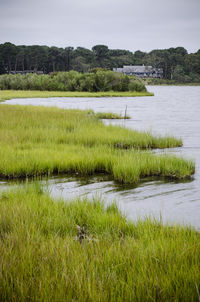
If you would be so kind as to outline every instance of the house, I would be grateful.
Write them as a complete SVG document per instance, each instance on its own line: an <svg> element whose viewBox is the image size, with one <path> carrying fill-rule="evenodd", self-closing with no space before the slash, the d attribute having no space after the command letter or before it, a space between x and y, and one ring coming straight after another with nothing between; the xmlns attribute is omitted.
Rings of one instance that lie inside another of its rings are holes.
<svg viewBox="0 0 200 302"><path fill-rule="evenodd" d="M135 75L138 77L147 77L158 78L162 78L163 76L163 69L161 68L155 68L151 66L133 66L129 65L131 66L123 66L123 68L113 68L113 71L118 72L125 73L123 74L130 75Z"/></svg>

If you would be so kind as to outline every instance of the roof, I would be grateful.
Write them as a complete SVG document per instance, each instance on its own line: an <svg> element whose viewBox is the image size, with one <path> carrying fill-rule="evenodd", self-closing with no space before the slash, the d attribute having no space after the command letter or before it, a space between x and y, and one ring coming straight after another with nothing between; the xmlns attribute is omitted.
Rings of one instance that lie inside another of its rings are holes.
<svg viewBox="0 0 200 302"><path fill-rule="evenodd" d="M131 66L126 65L128 66L123 66L123 68L113 68L114 71L118 72L122 72L126 74L129 74L133 73L137 74L152 73L158 72L163 73L163 69L161 68L155 68L151 66L146 66L142 65L144 66L138 65L139 66L135 65L136 66L129 65Z"/></svg>
<svg viewBox="0 0 200 302"><path fill-rule="evenodd" d="M124 72L129 72L127 73L131 72L138 73L153 72L154 68L151 66L124 66L123 69Z"/></svg>

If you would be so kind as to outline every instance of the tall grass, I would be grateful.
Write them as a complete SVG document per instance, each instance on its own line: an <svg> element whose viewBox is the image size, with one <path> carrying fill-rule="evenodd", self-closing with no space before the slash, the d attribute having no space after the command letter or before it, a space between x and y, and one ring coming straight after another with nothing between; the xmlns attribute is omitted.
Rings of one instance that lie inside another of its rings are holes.
<svg viewBox="0 0 200 302"><path fill-rule="evenodd" d="M63 110L55 108L0 105L0 176L4 178L12 178L55 174L64 173L77 173L83 175L89 175L101 172L109 174L117 181L127 183L135 183L141 178L147 176L159 176L182 179L189 176L194 173L194 166L193 162L172 156L163 156L139 151L139 149L144 149L173 147L182 145L181 140L170 137L156 137L148 133L129 130L122 127L104 125L95 115L88 111L70 110Z"/></svg>
<svg viewBox="0 0 200 302"><path fill-rule="evenodd" d="M118 114L110 112L97 112L96 115L99 119L128 119L132 118L128 115L127 114L123 116L120 114Z"/></svg>
<svg viewBox="0 0 200 302"><path fill-rule="evenodd" d="M131 301L183 301L199 301L200 281L200 234L189 227L184 228L177 226L163 226L161 222L148 219L132 223L122 216L114 204L106 208L102 202L95 200L91 203L87 200L77 200L67 203L60 201L55 202L38 187L30 187L26 189L18 189L17 191L5 192L0 195L0 301L7 301L92 301ZM80 229L82 233L82 240L80 240Z"/></svg>

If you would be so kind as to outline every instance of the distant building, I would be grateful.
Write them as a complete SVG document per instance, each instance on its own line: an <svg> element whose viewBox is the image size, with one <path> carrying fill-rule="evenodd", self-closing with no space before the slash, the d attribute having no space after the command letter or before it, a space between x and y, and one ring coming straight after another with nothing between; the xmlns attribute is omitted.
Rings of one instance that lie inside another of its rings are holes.
<svg viewBox="0 0 200 302"><path fill-rule="evenodd" d="M13 74L24 74L25 75L26 74L35 73L39 75L43 74L45 72L41 71L27 70L23 70L25 71L11 71L8 73Z"/></svg>
<svg viewBox="0 0 200 302"><path fill-rule="evenodd" d="M113 71L118 72L125 73L123 74L130 75L135 75L138 77L147 77L158 78L162 78L163 76L163 69L161 68L154 68L151 66L146 66L142 65L144 66L123 66L123 68L113 68Z"/></svg>

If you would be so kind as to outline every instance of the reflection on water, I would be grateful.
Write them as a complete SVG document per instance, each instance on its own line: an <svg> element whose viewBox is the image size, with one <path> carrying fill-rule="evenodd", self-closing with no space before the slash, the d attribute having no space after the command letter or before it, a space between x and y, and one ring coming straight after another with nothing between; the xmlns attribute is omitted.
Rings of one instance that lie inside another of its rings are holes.
<svg viewBox="0 0 200 302"><path fill-rule="evenodd" d="M87 197L90 198L94 197L102 198L107 204L114 200L120 208L129 218L134 219L149 216L160 218L162 216L163 221L191 224L197 228L199 228L199 216L200 206L199 199L191 195L191 192L194 188L194 180L188 180L183 182L177 181L158 180L151 178L145 179L136 186L130 185L125 186L117 183L112 180L107 176L100 175L93 177L53 177L48 180L46 179L40 180L40 182L47 191L55 198L63 198L67 200L71 200L77 197L83 198ZM0 182L1 189L13 188L15 186L23 186L33 182L29 181L14 182L7 182Z"/></svg>
<svg viewBox="0 0 200 302"><path fill-rule="evenodd" d="M86 196L90 197L95 196L101 197L107 202L116 201L123 212L132 219L151 215L159 219L161 215L164 222L191 224L200 230L200 119L200 87L164 87L152 86L147 89L155 93L155 97L117 98L62 98L40 99L22 99L7 101L8 104L25 104L51 106L56 106L60 108L68 108L91 109L104 112L109 111L124 114L126 105L131 119L124 121L119 120L111 121L104 121L107 123L118 124L127 127L140 130L151 130L153 133L162 135L167 134L174 135L182 138L184 144L182 148L176 148L167 150L154 150L153 152L165 153L167 152L195 160L196 172L194 176L191 180L182 182L153 179L147 179L143 180L136 186L123 186L116 183L107 176L101 175L89 178L61 177L50 178L47 185L46 180L40 180L54 197L62 197L66 199L72 199L78 196L84 197ZM0 186L2 189L10 184L0 181ZM11 187L15 186L12 182Z"/></svg>

